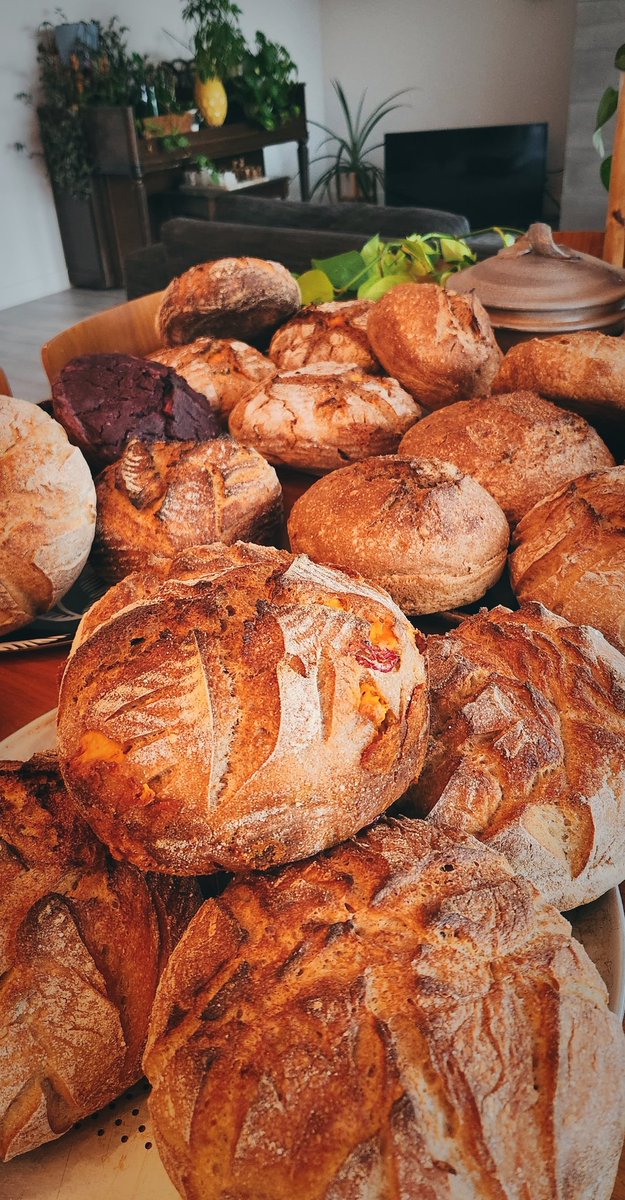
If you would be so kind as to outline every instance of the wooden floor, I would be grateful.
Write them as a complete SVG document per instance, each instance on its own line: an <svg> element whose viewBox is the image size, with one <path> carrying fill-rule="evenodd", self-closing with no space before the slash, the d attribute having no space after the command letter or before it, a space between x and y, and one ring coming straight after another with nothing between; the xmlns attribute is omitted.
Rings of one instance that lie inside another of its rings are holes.
<svg viewBox="0 0 625 1200"><path fill-rule="evenodd" d="M36 402L49 396L50 388L40 360L40 348L49 339L62 330L95 313L124 302L127 297L122 289L98 290L73 288L27 303L0 311L0 365L7 375L13 396Z"/></svg>

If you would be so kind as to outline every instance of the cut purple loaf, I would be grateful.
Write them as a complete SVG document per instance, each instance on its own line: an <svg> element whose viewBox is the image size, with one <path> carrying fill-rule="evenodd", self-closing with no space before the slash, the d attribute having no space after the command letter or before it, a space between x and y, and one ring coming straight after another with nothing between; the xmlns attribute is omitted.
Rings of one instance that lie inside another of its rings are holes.
<svg viewBox="0 0 625 1200"><path fill-rule="evenodd" d="M153 440L208 440L220 434L219 423L206 397L195 390L172 369L159 363L120 353L101 353L75 357L63 368L53 385L52 392L54 414L74 444L78 445L91 465L98 469L118 459L131 435Z"/></svg>

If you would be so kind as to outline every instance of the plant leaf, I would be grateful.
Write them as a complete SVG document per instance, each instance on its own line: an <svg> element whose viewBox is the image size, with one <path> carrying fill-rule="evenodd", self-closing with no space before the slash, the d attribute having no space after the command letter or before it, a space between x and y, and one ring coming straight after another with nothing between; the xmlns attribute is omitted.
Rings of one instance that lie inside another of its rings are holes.
<svg viewBox="0 0 625 1200"><path fill-rule="evenodd" d="M617 50L615 56L614 64L617 69L624 71L625 69L625 44L622 44Z"/></svg>
<svg viewBox="0 0 625 1200"><path fill-rule="evenodd" d="M612 160L612 154L604 158L600 166L600 177L605 189L609 191L611 174Z"/></svg>
<svg viewBox="0 0 625 1200"><path fill-rule="evenodd" d="M376 301L393 288L401 284L414 282L409 273L405 271L399 274L385 276L372 282L367 281L359 287L357 295L359 299L368 299Z"/></svg>
<svg viewBox="0 0 625 1200"><path fill-rule="evenodd" d="M312 259L312 265L316 271L323 272L330 281L336 291L345 289L356 277L362 273L366 266L361 253L357 251L347 251L347 252L322 260Z"/></svg>
<svg viewBox="0 0 625 1200"><path fill-rule="evenodd" d="M334 289L328 276L321 270L313 269L302 274L297 280L300 291L302 305L317 304L328 302L334 300Z"/></svg>
<svg viewBox="0 0 625 1200"><path fill-rule="evenodd" d="M595 131L601 129L614 114L616 112L618 101L618 92L613 86L608 86L604 92L600 100L597 112L595 126Z"/></svg>

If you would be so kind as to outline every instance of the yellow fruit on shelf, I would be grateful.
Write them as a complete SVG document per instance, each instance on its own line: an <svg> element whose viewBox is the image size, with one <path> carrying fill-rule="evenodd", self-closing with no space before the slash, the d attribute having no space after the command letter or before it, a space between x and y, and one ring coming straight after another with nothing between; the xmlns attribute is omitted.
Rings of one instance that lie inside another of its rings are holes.
<svg viewBox="0 0 625 1200"><path fill-rule="evenodd" d="M210 126L217 127L223 125L226 117L228 105L227 96L223 83L219 78L215 77L202 81L198 75L195 82L195 101L206 123Z"/></svg>

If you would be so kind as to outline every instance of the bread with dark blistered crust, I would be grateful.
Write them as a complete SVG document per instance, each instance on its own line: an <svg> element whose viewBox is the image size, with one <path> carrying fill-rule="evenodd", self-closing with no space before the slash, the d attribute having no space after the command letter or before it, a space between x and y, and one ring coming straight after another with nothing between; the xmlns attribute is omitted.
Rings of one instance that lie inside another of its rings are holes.
<svg viewBox="0 0 625 1200"><path fill-rule="evenodd" d="M105 579L114 582L134 571L159 568L189 546L220 541L228 543L238 540L266 542L279 537L282 512L282 490L275 471L257 451L243 447L227 436L206 442L146 442L131 440L120 459L97 478L97 525L92 560Z"/></svg>
<svg viewBox="0 0 625 1200"><path fill-rule="evenodd" d="M625 1052L619 1019L607 1009L605 987L582 947L571 938L570 925L503 861L472 839L457 841L431 825L404 820L379 823L373 830L303 865L233 881L219 899L206 902L175 952L159 986L144 1064L153 1088L149 1101L160 1157L184 1200L435 1200L610 1200L625 1128Z"/></svg>
<svg viewBox="0 0 625 1200"><path fill-rule="evenodd" d="M424 413L395 379L370 375L357 366L324 362L281 373L237 405L230 415L229 426L231 434L245 445L253 446L271 462L319 474L374 455L390 454L396 451L402 436Z"/></svg>
<svg viewBox="0 0 625 1200"><path fill-rule="evenodd" d="M3 1051L0 1078L0 1161L4 1161L59 1136L78 1121L114 1099L139 1078L148 1020L158 979L171 950L200 902L196 882L143 874L134 867L113 861L68 799L54 754L34 756L28 763L0 763L0 1037Z"/></svg>
<svg viewBox="0 0 625 1200"><path fill-rule="evenodd" d="M486 311L473 292L463 296L448 291L434 283L409 284L394 287L374 305L368 319L367 332L373 350L387 372L398 380L426 409L436 409L463 399L488 394L502 358Z"/></svg>
<svg viewBox="0 0 625 1200"><path fill-rule="evenodd" d="M276 372L276 367L270 360L253 347L234 339L202 337L188 344L155 350L148 357L172 368L196 390L204 394L214 408L225 418L235 405L265 380L271 378Z"/></svg>
<svg viewBox="0 0 625 1200"><path fill-rule="evenodd" d="M368 459L336 471L315 482L294 504L288 523L291 548L319 561L358 571L379 586L388 590L404 613L434 613L478 600L501 575L506 562L510 528L500 507L484 487L449 463L414 457L391 455Z"/></svg>
<svg viewBox="0 0 625 1200"><path fill-rule="evenodd" d="M428 638L432 715L430 740L424 770L411 792L417 813L462 835L473 834L506 856L515 870L531 879L551 903L564 910L593 900L625 878L625 658L594 629L573 625L535 603L514 612L500 607L468 619L448 635Z"/></svg>
<svg viewBox="0 0 625 1200"><path fill-rule="evenodd" d="M509 563L512 586L520 602L536 600L575 623L592 625L620 650L625 653L625 466L587 473L546 498L529 511L517 527Z"/></svg>
<svg viewBox="0 0 625 1200"><path fill-rule="evenodd" d="M58 717L60 757L66 783L79 808L115 854L146 868L181 874L206 873L222 865L228 869L263 868L308 856L356 832L397 800L421 765L427 737L428 708L425 665L411 624L387 594L354 575L320 567L303 557L247 543L192 549L173 562L165 577L131 575L91 608L78 631L61 686Z"/></svg>
<svg viewBox="0 0 625 1200"><path fill-rule="evenodd" d="M269 354L280 371L289 371L314 362L340 362L354 364L367 372L380 373L381 367L371 348L367 333L367 320L374 302L365 300L331 302L307 307L276 331L269 346Z"/></svg>
<svg viewBox="0 0 625 1200"><path fill-rule="evenodd" d="M156 320L156 332L165 346L180 345L204 336L238 339L256 344L265 342L274 330L297 311L301 302L299 287L291 273L282 265L272 261L249 257L231 257L198 264L172 280L163 295Z"/></svg>
<svg viewBox="0 0 625 1200"><path fill-rule="evenodd" d="M493 382L493 392L507 392L520 388L534 390L556 403L579 412L590 420L599 418L622 422L625 418L625 340L595 331L581 331L544 338L533 338L513 346L507 353Z"/></svg>
<svg viewBox="0 0 625 1200"><path fill-rule="evenodd" d="M399 454L440 459L453 463L462 471L474 477L499 503L511 525L515 525L532 506L564 483L593 469L614 466L614 457L595 430L579 415L567 412L532 392L517 392L458 402L430 414L408 431L400 445Z"/></svg>

